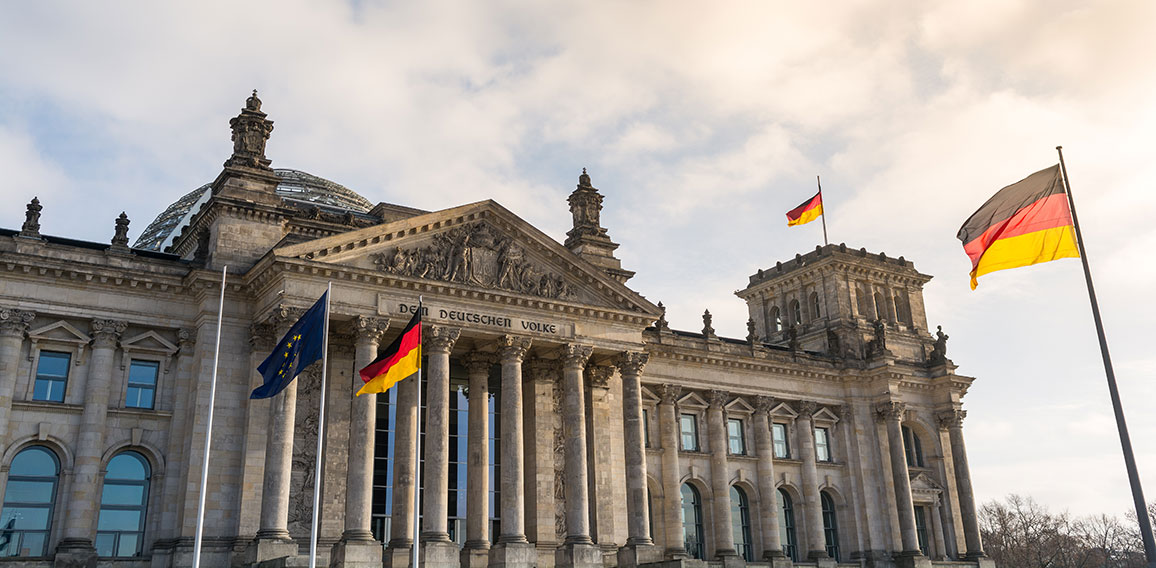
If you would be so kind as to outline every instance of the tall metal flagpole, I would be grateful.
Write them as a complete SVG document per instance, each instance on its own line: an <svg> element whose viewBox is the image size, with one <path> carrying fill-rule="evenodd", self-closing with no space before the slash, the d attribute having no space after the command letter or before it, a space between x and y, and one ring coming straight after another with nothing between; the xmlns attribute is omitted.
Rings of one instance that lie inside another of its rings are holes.
<svg viewBox="0 0 1156 568"><path fill-rule="evenodd" d="M209 460L217 378L219 363L221 333L222 329L224 299L226 286L227 270L227 265L222 268L222 277L216 342L213 369L210 387L210 396L207 420L199 497L197 520L195 535L193 567L199 568L202 545L204 513L206 495L208 471L207 465Z"/></svg>
<svg viewBox="0 0 1156 568"><path fill-rule="evenodd" d="M414 509L413 542L411 566L415 568L419 567L419 538L420 534L418 513L421 509L419 497L421 482L420 474L421 470L421 393L422 365L421 358L423 353L419 352L419 356L416 389L416 406L417 420L415 440L416 444L416 454L414 462ZM419 321L424 318L423 307L423 296L419 295L419 302L418 307ZM419 345L419 349L424 350L424 335ZM423 329L418 331L423 334Z"/></svg>
<svg viewBox="0 0 1156 568"><path fill-rule="evenodd" d="M1064 183L1068 198L1076 238L1085 277L1108 385L1127 471L1143 541L1148 568L1156 568L1156 545L1139 477L1110 357L1083 239L1081 233L1061 146L1057 146Z"/></svg>
<svg viewBox="0 0 1156 568"><path fill-rule="evenodd" d="M310 568L316 568L320 499L322 458L325 420L325 415L327 364L327 358L332 282L330 281L327 288L326 296L326 303L324 311L323 342L318 431L314 477L313 509L310 546Z"/></svg>
<svg viewBox="0 0 1156 568"><path fill-rule="evenodd" d="M821 187L821 183L818 175L816 176L820 201L820 205L823 209L821 216L824 238L824 244L825 246L829 244L828 240L827 231L825 220L826 216L826 207L822 197Z"/></svg>

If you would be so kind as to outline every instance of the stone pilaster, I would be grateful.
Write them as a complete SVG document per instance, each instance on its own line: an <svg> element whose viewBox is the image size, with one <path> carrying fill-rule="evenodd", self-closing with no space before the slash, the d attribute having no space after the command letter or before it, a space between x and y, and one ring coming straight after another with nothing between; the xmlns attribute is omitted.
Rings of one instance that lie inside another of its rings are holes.
<svg viewBox="0 0 1156 568"><path fill-rule="evenodd" d="M567 534L565 542L556 555L556 565L562 568L594 566L602 566L601 552L590 537L586 430L584 399L584 367L592 352L592 347L568 343L561 348L562 371L563 407L567 410L563 415L563 430L565 465L565 501Z"/></svg>
<svg viewBox="0 0 1156 568"><path fill-rule="evenodd" d="M665 557L669 559L686 559L688 555L684 545L681 512L681 489L680 485L681 473L679 461L679 435L677 402L681 394L681 387L675 385L665 384L659 386L660 401L658 405L661 445L662 443L662 465L661 480L663 488L663 516L665 531L664 537Z"/></svg>
<svg viewBox="0 0 1156 568"><path fill-rule="evenodd" d="M590 364L586 368L585 376L588 383L586 403L587 445L587 470L589 478L589 496L592 537L605 551L617 550L618 545L615 541L617 532L615 514L622 506L622 496L615 497L613 484L617 481L613 471L622 458L614 454L612 431L618 426L612 422L610 403L611 381L615 369L611 366Z"/></svg>
<svg viewBox="0 0 1156 568"><path fill-rule="evenodd" d="M650 355L645 352L625 352L617 358L616 362L622 381L622 398L627 499L627 543L618 553L619 567L630 568L661 560L661 552L654 544L650 532L647 472L640 377Z"/></svg>
<svg viewBox="0 0 1156 568"><path fill-rule="evenodd" d="M775 483L775 468L773 460L773 440L771 434L770 412L776 403L772 397L760 396L755 399L755 411L752 424L754 431L755 451L757 456L758 486L761 506L759 510L764 548L762 558L776 565L780 565L787 561L782 549L778 515L777 494Z"/></svg>
<svg viewBox="0 0 1156 568"><path fill-rule="evenodd" d="M457 568L460 562L458 546L448 537L448 436L449 414L449 356L460 334L460 329L432 325L423 336L423 345L429 361L428 366L429 370L427 382L426 419L424 456L423 514L421 535L423 556L422 565L431 568Z"/></svg>
<svg viewBox="0 0 1156 568"><path fill-rule="evenodd" d="M498 338L498 353L501 366L501 399L502 403L501 424L501 476L500 487L501 533L490 555L490 566L501 568L530 568L535 565L537 554L533 546L527 540L525 532L525 493L522 373L522 362L531 345L531 339L506 335Z"/></svg>
<svg viewBox="0 0 1156 568"><path fill-rule="evenodd" d="M554 551L557 545L557 537L555 492L557 488L555 482L555 389L559 373L559 368L556 361L538 358L533 358L528 361L529 379L524 393L525 449L525 466L524 479L525 487L532 488L526 495L527 518L526 527L528 539L535 544L538 554L538 567L550 568L555 558Z"/></svg>
<svg viewBox="0 0 1156 568"><path fill-rule="evenodd" d="M494 361L491 354L474 351L466 355L464 362L468 375L468 396L467 497L466 539L460 554L460 565L466 568L478 568L486 566L489 561L490 540L489 479L489 372Z"/></svg>
<svg viewBox="0 0 1156 568"><path fill-rule="evenodd" d="M896 500L896 507L900 523L900 532L902 551L898 554L908 557L918 557L922 556L919 550L915 522L913 501L901 427L901 421L906 408L905 403L894 401L889 401L876 405L877 416L885 422L887 432L892 474L894 480Z"/></svg>
<svg viewBox="0 0 1156 568"><path fill-rule="evenodd" d="M970 472L962 430L962 423L967 414L965 410L953 410L939 414L940 425L948 430L958 495L958 500L963 524L966 547L965 557L969 559L987 558L983 550L972 486L970 478Z"/></svg>
<svg viewBox="0 0 1156 568"><path fill-rule="evenodd" d="M725 406L729 399L729 393L719 390L712 390L709 394L709 406L706 414L710 449L710 462L716 557L720 560L738 556L734 543L733 525L731 517L728 453L728 440L725 417Z"/></svg>
<svg viewBox="0 0 1156 568"><path fill-rule="evenodd" d="M351 399L349 427L349 448L347 462L344 529L341 538L332 548L330 566L346 568L380 568L382 560L382 544L374 539L371 531L372 487L377 398L377 393L355 395L365 383L357 372L377 358L379 343L382 335L389 325L389 319L359 316L352 322L355 339L354 354L354 367L349 388Z"/></svg>
<svg viewBox="0 0 1156 568"><path fill-rule="evenodd" d="M806 555L809 560L828 559L822 521L821 504L819 493L819 483L814 442L813 414L817 409L817 403L810 401L803 401L798 404L799 413L796 420L802 462L801 475L801 487L803 495L803 518L806 529Z"/></svg>
<svg viewBox="0 0 1156 568"><path fill-rule="evenodd" d="M24 336L30 324L36 316L33 312L5 308L0 310L0 452L7 448L7 436L15 385L20 363Z"/></svg>
<svg viewBox="0 0 1156 568"><path fill-rule="evenodd" d="M127 322L101 319L92 321L93 347L84 396L84 407L76 454L68 514L65 518L63 538L57 548L58 565L83 565L88 562L95 562L96 551L93 545L100 502L101 462L105 447L104 435L110 396L110 385L115 363L117 343L127 327Z"/></svg>

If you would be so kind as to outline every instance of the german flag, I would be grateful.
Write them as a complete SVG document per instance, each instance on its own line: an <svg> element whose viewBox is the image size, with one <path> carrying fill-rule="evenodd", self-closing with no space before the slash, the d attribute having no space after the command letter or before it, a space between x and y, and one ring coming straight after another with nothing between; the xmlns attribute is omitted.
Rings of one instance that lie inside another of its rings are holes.
<svg viewBox="0 0 1156 568"><path fill-rule="evenodd" d="M1067 257L1079 257L1070 209L1061 174L1061 167L1058 165L1039 171L1016 183L1003 188L992 197L963 224L957 235L972 262L971 289L977 288L977 277L995 271L1031 265Z"/></svg>
<svg viewBox="0 0 1156 568"><path fill-rule="evenodd" d="M419 307L400 335L369 365L358 372L365 384L357 393L358 397L363 394L384 392L401 380L406 378L418 371L421 364L421 308Z"/></svg>
<svg viewBox="0 0 1156 568"><path fill-rule="evenodd" d="M788 226L801 225L810 222L814 220L823 214L821 191L813 197L792 210L786 213L788 220Z"/></svg>

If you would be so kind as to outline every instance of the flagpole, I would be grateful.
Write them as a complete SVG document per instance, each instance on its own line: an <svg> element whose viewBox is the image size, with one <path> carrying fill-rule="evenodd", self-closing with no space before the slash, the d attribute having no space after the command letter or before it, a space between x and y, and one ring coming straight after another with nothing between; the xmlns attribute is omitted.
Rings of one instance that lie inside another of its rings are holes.
<svg viewBox="0 0 1156 568"><path fill-rule="evenodd" d="M208 471L207 465L210 453L215 395L219 362L221 333L222 329L224 298L225 294L227 273L227 265L222 268L222 278L216 341L213 369L211 377L209 407L208 411L199 495L199 499L193 558L193 568L199 568L202 547L204 514L206 495Z"/></svg>
<svg viewBox="0 0 1156 568"><path fill-rule="evenodd" d="M320 499L322 456L324 435L327 367L327 358L332 282L330 281L327 288L324 315L322 361L318 429L318 433L314 474L314 484L313 507L310 548L310 568L316 568Z"/></svg>
<svg viewBox="0 0 1156 568"><path fill-rule="evenodd" d="M1114 412L1128 476L1143 541L1148 568L1156 568L1156 544L1146 506L1120 398L1107 344L1083 239L1081 233L1061 146L1057 146L1064 183L1068 198L1073 224L1090 300L1093 317L1096 327L1111 400Z"/></svg>
<svg viewBox="0 0 1156 568"><path fill-rule="evenodd" d="M413 542L411 566L415 568L419 567L419 542L420 532L419 528L420 494L421 480L420 476L421 468L421 389L422 371L421 352L419 351L418 369L416 388L416 410L417 420L415 440L416 444L416 453L414 463L414 509ZM424 315L423 310L423 296L419 295L419 302L418 306L419 322ZM422 340L419 344L419 350L424 342ZM421 335L422 330L418 329Z"/></svg>
<svg viewBox="0 0 1156 568"><path fill-rule="evenodd" d="M818 174L816 177L817 181L819 197L820 201L820 205L823 209L821 216L822 220L823 231L824 237L824 244L825 246L829 244L828 240L827 231L825 220L826 214L826 208L823 202L821 188L821 183Z"/></svg>

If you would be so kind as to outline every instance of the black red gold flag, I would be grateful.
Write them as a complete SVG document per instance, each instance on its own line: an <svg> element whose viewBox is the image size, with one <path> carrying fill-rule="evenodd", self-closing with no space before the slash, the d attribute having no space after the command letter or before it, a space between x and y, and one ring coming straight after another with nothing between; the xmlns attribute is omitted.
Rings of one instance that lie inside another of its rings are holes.
<svg viewBox="0 0 1156 568"><path fill-rule="evenodd" d="M356 395L384 392L401 380L417 372L421 366L421 308L419 307L400 335L371 363L358 372L365 383Z"/></svg>
<svg viewBox="0 0 1156 568"><path fill-rule="evenodd" d="M813 197L785 214L788 219L788 226L801 225L810 222L814 220L823 214L822 196L821 191Z"/></svg>

